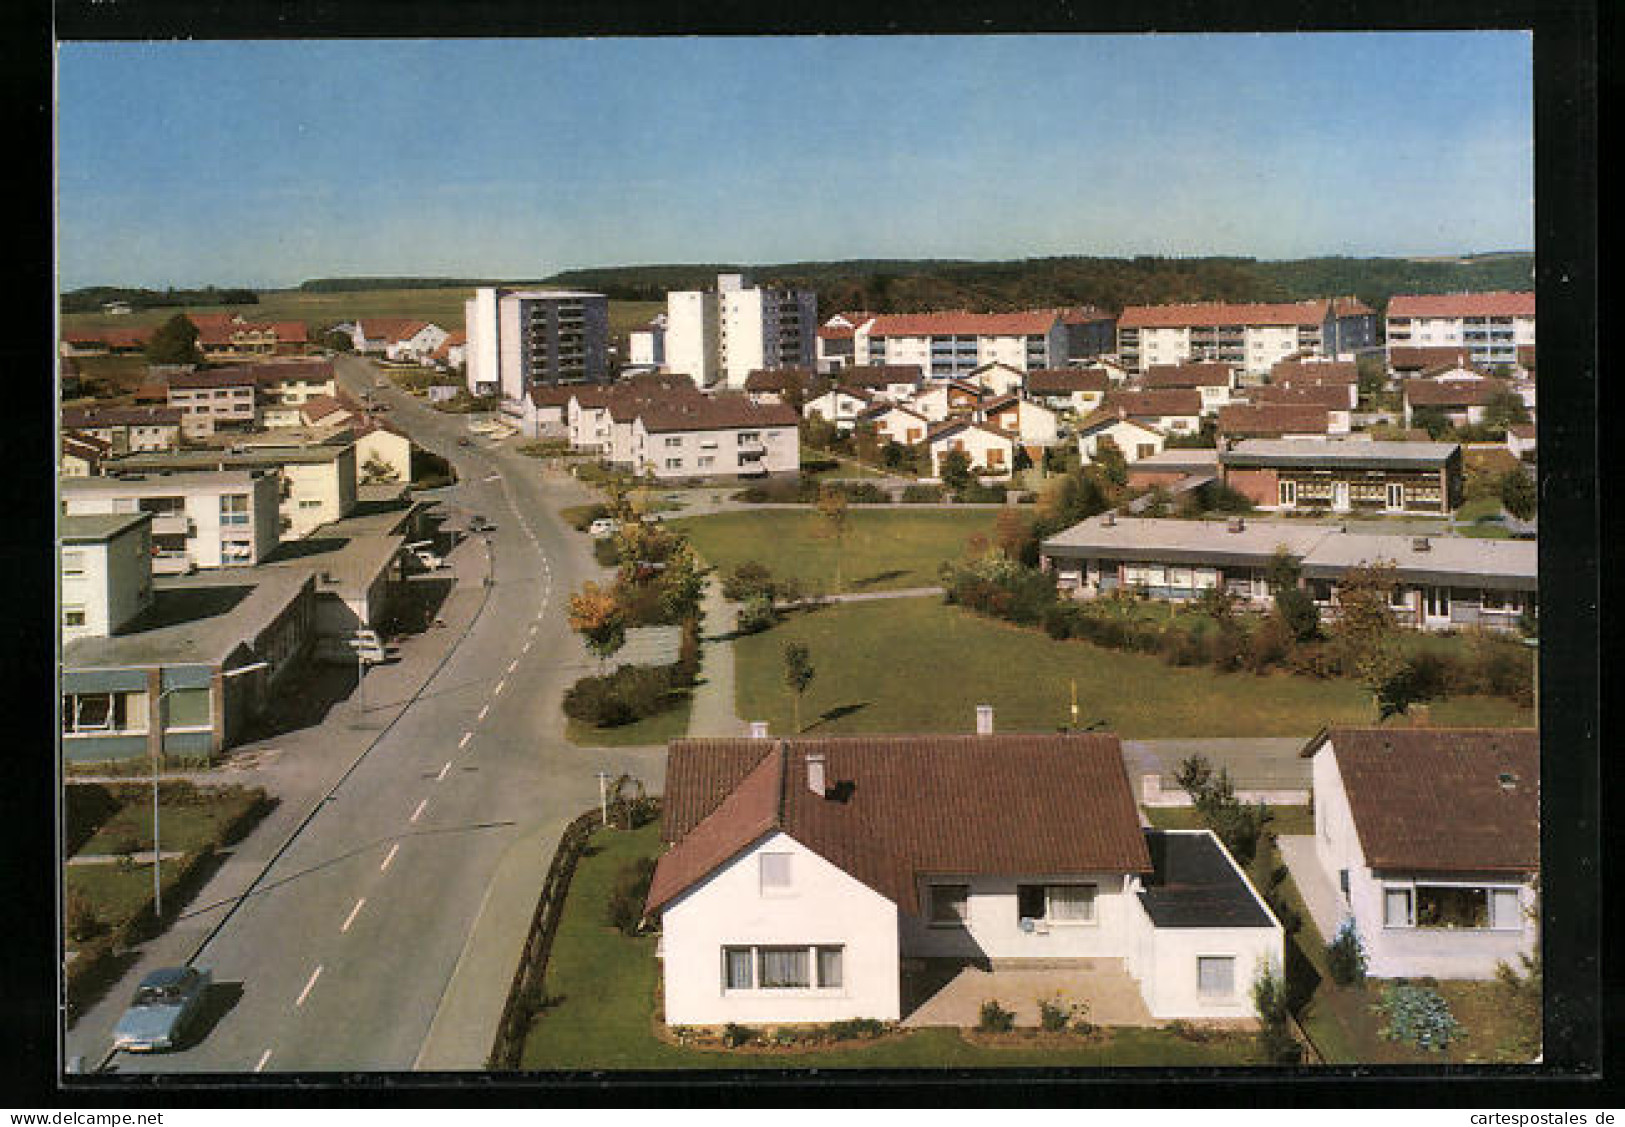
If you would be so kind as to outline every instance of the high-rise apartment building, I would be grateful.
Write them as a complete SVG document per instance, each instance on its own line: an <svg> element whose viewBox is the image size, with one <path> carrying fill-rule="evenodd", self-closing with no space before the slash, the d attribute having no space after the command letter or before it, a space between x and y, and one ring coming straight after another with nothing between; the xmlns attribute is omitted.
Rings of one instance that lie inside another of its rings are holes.
<svg viewBox="0 0 1625 1127"><path fill-rule="evenodd" d="M816 295L809 291L793 291L751 286L743 274L720 274L715 291L675 291L668 294L664 368L667 372L689 375L700 387L722 385L741 390L751 371L811 366L816 355Z"/></svg>
<svg viewBox="0 0 1625 1127"><path fill-rule="evenodd" d="M531 387L604 382L608 379L608 299L602 294L567 291L512 291L483 286L465 303L466 347L466 375L469 392L476 395L500 394L505 404L520 404Z"/></svg>

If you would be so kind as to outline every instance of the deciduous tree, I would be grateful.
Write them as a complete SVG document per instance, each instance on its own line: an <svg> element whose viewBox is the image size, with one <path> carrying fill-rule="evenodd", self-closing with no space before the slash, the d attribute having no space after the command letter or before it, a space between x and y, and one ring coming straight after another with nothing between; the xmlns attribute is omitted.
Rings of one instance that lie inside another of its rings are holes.
<svg viewBox="0 0 1625 1127"><path fill-rule="evenodd" d="M809 648L805 643L786 643L783 653L785 668L785 683L793 695L795 731L798 735L802 730L799 711L802 697L817 675L811 661Z"/></svg>

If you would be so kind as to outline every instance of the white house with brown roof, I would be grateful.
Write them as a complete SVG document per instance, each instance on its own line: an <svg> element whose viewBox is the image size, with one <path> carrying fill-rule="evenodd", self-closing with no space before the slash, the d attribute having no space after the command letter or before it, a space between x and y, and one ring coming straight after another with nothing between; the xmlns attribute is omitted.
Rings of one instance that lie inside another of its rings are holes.
<svg viewBox="0 0 1625 1127"><path fill-rule="evenodd" d="M1018 442L1013 435L967 419L953 419L938 425L929 432L926 439L929 449L933 476L941 477L944 459L952 452L962 451L968 455L973 472L981 476L1007 476L1013 472Z"/></svg>
<svg viewBox="0 0 1625 1127"><path fill-rule="evenodd" d="M1317 735L1300 754L1312 760L1315 821L1313 857L1321 872L1306 875L1325 891L1307 898L1321 928L1332 935L1345 919L1353 919L1368 958L1368 974L1380 978L1490 979L1503 960L1516 967L1519 954L1533 951L1539 922L1533 918L1540 866L1539 739L1535 729L1334 728Z"/></svg>
<svg viewBox="0 0 1625 1127"><path fill-rule="evenodd" d="M802 415L807 418L818 418L833 423L841 430L852 430L859 416L875 402L873 394L863 389L850 387L835 387L820 395L807 401L802 409Z"/></svg>
<svg viewBox="0 0 1625 1127"><path fill-rule="evenodd" d="M1199 432L1204 411L1200 393L1194 389L1159 388L1150 390L1122 388L1108 393L1103 401L1101 412L1113 414L1159 430L1166 434L1195 434Z"/></svg>
<svg viewBox="0 0 1625 1127"><path fill-rule="evenodd" d="M931 381L904 401L906 405L924 415L933 422L941 422L953 416L972 414L983 397L980 386L966 381L954 380Z"/></svg>
<svg viewBox="0 0 1625 1127"><path fill-rule="evenodd" d="M984 424L1014 437L1024 446L1032 447L1053 445L1059 437L1059 421L1056 413L1044 405L1012 393L984 401L978 406L976 417Z"/></svg>
<svg viewBox="0 0 1625 1127"><path fill-rule="evenodd" d="M678 402L656 400L637 404L631 410L629 463L635 473L666 479L713 477L752 477L798 472L800 465L798 415L787 405L755 405L740 393L713 397L701 396Z"/></svg>
<svg viewBox="0 0 1625 1127"><path fill-rule="evenodd" d="M1176 364L1154 364L1149 366L1136 383L1140 390L1194 390L1200 395L1201 414L1211 415L1230 402L1235 384L1234 372L1229 364L1218 362L1188 362Z"/></svg>
<svg viewBox="0 0 1625 1127"><path fill-rule="evenodd" d="M911 446L923 441L931 426L931 422L920 412L898 403L878 403L859 417L859 422L873 425L881 442L891 441L906 446Z"/></svg>
<svg viewBox="0 0 1625 1127"><path fill-rule="evenodd" d="M177 408L152 406L122 407L88 406L80 407L63 406L60 412L61 430L79 432L107 444L109 453L115 456L130 452L156 452L176 449L180 443L184 413Z"/></svg>
<svg viewBox="0 0 1625 1127"><path fill-rule="evenodd" d="M1098 409L1111 385L1111 379L1105 367L1081 368L1062 368L1038 369L1026 373L1025 393L1028 398L1056 410L1070 410L1081 416Z"/></svg>
<svg viewBox="0 0 1625 1127"><path fill-rule="evenodd" d="M1025 372L1003 362L991 362L972 370L964 378L981 386L988 394L999 397L1018 394L1025 389Z"/></svg>
<svg viewBox="0 0 1625 1127"><path fill-rule="evenodd" d="M903 983L912 961L930 958L992 967L995 993L1000 969L1034 965L1114 976L1131 991L1137 985L1152 1019L1252 1017L1251 983L1264 966L1280 972L1284 947L1281 927L1212 834L1143 831L1115 735L973 735L677 740L669 748L662 836L665 843L646 901L646 913L661 929L665 1020L672 1025L719 1025L729 1022L804 1023L905 1017Z"/></svg>
<svg viewBox="0 0 1625 1127"><path fill-rule="evenodd" d="M1111 413L1101 412L1083 422L1076 435L1081 458L1088 464L1097 459L1102 443L1115 446L1126 462L1130 463L1162 453L1168 440L1166 434L1157 429Z"/></svg>

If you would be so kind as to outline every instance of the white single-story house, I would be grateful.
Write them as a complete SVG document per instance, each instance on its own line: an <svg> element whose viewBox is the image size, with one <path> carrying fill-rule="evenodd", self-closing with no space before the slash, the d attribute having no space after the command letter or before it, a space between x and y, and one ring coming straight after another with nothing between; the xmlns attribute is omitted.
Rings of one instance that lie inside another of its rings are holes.
<svg viewBox="0 0 1625 1127"><path fill-rule="evenodd" d="M927 436L933 476L941 477L944 458L953 451L963 451L969 456L971 468L983 476L1006 476L1013 471L1018 443L1014 436L965 419L956 419L937 425Z"/></svg>
<svg viewBox="0 0 1625 1127"><path fill-rule="evenodd" d="M940 422L955 414L967 414L973 411L982 398L982 390L979 386L962 380L934 380L906 401L906 405L920 412L933 422Z"/></svg>
<svg viewBox="0 0 1625 1127"><path fill-rule="evenodd" d="M989 394L995 396L1004 396L1019 393L1024 389L1026 377L1024 372L1006 363L995 361L980 366L969 371L963 378L980 386Z"/></svg>
<svg viewBox="0 0 1625 1127"><path fill-rule="evenodd" d="M908 407L893 403L882 403L861 414L857 422L873 424L880 442L891 441L908 447L923 441L931 426L930 421L921 413Z"/></svg>
<svg viewBox="0 0 1625 1127"><path fill-rule="evenodd" d="M1111 414L1102 414L1085 421L1076 434L1081 457L1086 463L1095 461L1100 445L1103 441L1116 447L1128 464L1161 453L1166 445L1166 435L1157 429Z"/></svg>
<svg viewBox="0 0 1625 1127"><path fill-rule="evenodd" d="M1057 414L1043 404L1011 394L984 401L978 409L977 415L983 423L1016 438L1021 444L1029 447L1053 445L1058 439L1059 425Z"/></svg>
<svg viewBox="0 0 1625 1127"><path fill-rule="evenodd" d="M1338 910L1358 928L1372 977L1494 978L1498 962L1517 964L1519 955L1533 951L1539 926L1534 914L1539 870L1539 738L1535 729L1335 729L1320 732L1300 754L1312 760L1315 819L1315 859L1336 890Z"/></svg>
<svg viewBox="0 0 1625 1127"><path fill-rule="evenodd" d="M1262 968L1283 966L1283 929L1217 840L1209 832L1167 833L1142 829L1117 737L1093 733L993 735L987 734L803 739L683 739L670 744L663 815L664 853L658 862L644 910L661 928L665 1021L676 1026L901 1018L903 977L914 960L938 959L993 967L1097 968L1106 963L1137 980L1154 1019L1251 1019L1250 986Z"/></svg>
<svg viewBox="0 0 1625 1127"><path fill-rule="evenodd" d="M840 431L853 429L859 416L873 404L874 398L870 392L858 388L836 387L806 402L802 410L803 417L818 418L834 423Z"/></svg>

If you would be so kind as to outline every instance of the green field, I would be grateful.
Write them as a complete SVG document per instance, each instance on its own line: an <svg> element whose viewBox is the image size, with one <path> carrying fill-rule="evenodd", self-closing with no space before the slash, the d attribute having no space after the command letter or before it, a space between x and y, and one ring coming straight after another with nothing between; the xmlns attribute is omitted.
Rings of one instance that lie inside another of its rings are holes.
<svg viewBox="0 0 1625 1127"><path fill-rule="evenodd" d="M665 745L668 741L687 735L690 715L692 710L692 691L685 691L673 706L655 715L628 724L609 728L598 728L571 718L566 719L566 737L571 743L584 747L617 747Z"/></svg>
<svg viewBox="0 0 1625 1127"><path fill-rule="evenodd" d="M973 1045L951 1029L928 1029L841 1049L787 1052L706 1050L669 1044L655 1034L659 971L653 936L625 937L604 922L604 907L618 870L634 858L654 855L660 843L657 824L631 832L599 831L576 871L553 945L544 992L557 1001L538 1018L523 1049L521 1066L524 1070L899 1068L987 1068L1028 1066L1243 1065L1253 1062L1254 1041L1243 1034L1194 1043L1158 1029L1120 1029L1108 1039L1071 1045L1047 1045L1016 1036L1006 1045Z"/></svg>
<svg viewBox="0 0 1625 1127"><path fill-rule="evenodd" d="M742 720L767 720L776 734L792 729L792 698L783 683L783 648L791 641L806 642L817 674L800 707L804 725L817 735L899 732L972 732L976 704L992 704L1000 731L1048 731L1067 723L1072 681L1076 681L1081 722L1100 720L1125 738L1309 736L1327 724L1373 724L1375 716L1370 696L1350 681L1284 674L1221 673L1207 667L1172 667L1153 655L1108 650L1080 641L1054 641L1041 632L974 615L931 596L829 606L793 615L771 630L736 640L737 710ZM1533 711L1496 697L1460 697L1432 702L1430 713L1435 726L1524 726L1534 724Z"/></svg>
<svg viewBox="0 0 1625 1127"><path fill-rule="evenodd" d="M876 510L853 504L839 557L844 592L858 592L938 585L940 563L963 558L966 539L978 533L991 537L997 513L991 510ZM811 511L770 510L754 512L731 512L668 522L671 527L687 535L703 558L723 573L753 559L766 565L776 579L794 578L834 594L836 590L837 541L819 535L822 519Z"/></svg>

